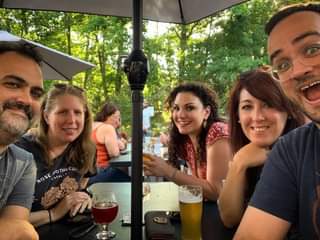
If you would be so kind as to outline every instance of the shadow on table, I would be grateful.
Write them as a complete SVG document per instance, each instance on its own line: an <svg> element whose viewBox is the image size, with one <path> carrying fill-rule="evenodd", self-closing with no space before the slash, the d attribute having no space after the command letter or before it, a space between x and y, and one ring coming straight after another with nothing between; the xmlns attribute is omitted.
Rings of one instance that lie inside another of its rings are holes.
<svg viewBox="0 0 320 240"><path fill-rule="evenodd" d="M71 240L76 239L80 240L95 239L95 235L97 231L97 227L96 226L93 222L93 220L89 221L81 222L71 222L66 219L64 219L52 224L47 224L36 228L37 231L39 235L39 239L42 240L57 240L55 239L64 240Z"/></svg>

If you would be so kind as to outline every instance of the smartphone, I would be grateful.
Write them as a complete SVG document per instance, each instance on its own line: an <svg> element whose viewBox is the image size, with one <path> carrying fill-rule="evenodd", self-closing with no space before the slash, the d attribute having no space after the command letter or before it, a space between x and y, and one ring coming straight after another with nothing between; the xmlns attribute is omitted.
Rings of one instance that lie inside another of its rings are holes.
<svg viewBox="0 0 320 240"><path fill-rule="evenodd" d="M128 214L124 214L121 220L122 222L122 226L130 226L131 224L131 216Z"/></svg>

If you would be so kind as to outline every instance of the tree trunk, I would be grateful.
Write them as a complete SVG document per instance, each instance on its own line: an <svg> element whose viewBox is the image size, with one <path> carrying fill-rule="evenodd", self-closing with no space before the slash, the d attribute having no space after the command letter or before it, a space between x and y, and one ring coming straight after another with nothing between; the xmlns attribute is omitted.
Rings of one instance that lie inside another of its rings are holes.
<svg viewBox="0 0 320 240"><path fill-rule="evenodd" d="M178 76L178 81L181 82L185 80L186 68L185 63L186 65L186 59L187 41L187 30L185 25L181 25L179 28L181 31L179 35L180 45L180 56L178 62L178 67L179 71Z"/></svg>

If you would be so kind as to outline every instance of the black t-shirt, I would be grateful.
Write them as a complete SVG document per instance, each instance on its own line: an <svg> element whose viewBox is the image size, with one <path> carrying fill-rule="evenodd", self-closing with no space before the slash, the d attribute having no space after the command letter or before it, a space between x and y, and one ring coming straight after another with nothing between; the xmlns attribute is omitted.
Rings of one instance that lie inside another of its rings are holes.
<svg viewBox="0 0 320 240"><path fill-rule="evenodd" d="M279 139L279 140L272 149L264 166L261 176L249 205L262 210L287 221L298 227L298 230L303 239L316 239L314 227L312 220L313 212L313 205L316 199L316 185L320 184L316 177L317 173L320 178L320 172L316 169L316 165L320 163L320 147L320 131L314 123L310 123L294 130ZM317 226L319 227L320 223L320 219L318 218Z"/></svg>
<svg viewBox="0 0 320 240"><path fill-rule="evenodd" d="M33 136L29 135L25 135L15 144L32 153L34 157L36 163L37 169L37 174L36 181L34 198L32 206L32 211L34 211L51 208L53 206L62 199L68 194L75 191L79 190L79 183L81 176L78 169L74 167L67 163L65 156L68 155L68 148L59 156L53 161L54 165L49 168L48 167L45 161L43 151L41 147L35 140Z"/></svg>

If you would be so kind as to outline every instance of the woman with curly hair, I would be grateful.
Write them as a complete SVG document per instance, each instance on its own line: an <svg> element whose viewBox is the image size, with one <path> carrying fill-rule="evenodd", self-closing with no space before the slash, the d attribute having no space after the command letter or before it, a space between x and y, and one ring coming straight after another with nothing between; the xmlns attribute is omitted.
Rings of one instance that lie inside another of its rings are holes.
<svg viewBox="0 0 320 240"><path fill-rule="evenodd" d="M77 87L71 85L61 84L56 84L48 93L42 102L40 110L40 121L38 127L29 134L22 137L17 144L33 154L37 167L37 174L34 198L30 216L30 221L33 225L38 226L56 221L62 218L68 214L72 216L79 212L83 212L87 208L91 208L91 200L89 195L81 190L86 184L87 180L86 175L94 171L95 148L91 138L92 119L84 91Z"/></svg>
<svg viewBox="0 0 320 240"><path fill-rule="evenodd" d="M228 167L228 162L232 159L232 155L229 140L227 125L218 115L217 97L214 91L202 84L190 83L184 83L174 88L170 94L167 100L168 107L171 111L171 121L168 150L169 150L169 164L162 159L153 155L148 155L151 160L144 162L145 175L162 176L169 180L174 182L179 185L183 185L187 184L194 185L201 185L205 199L215 200L218 198L222 184L221 184L226 175ZM179 168L184 171L178 171ZM186 163L181 165L182 162Z"/></svg>

